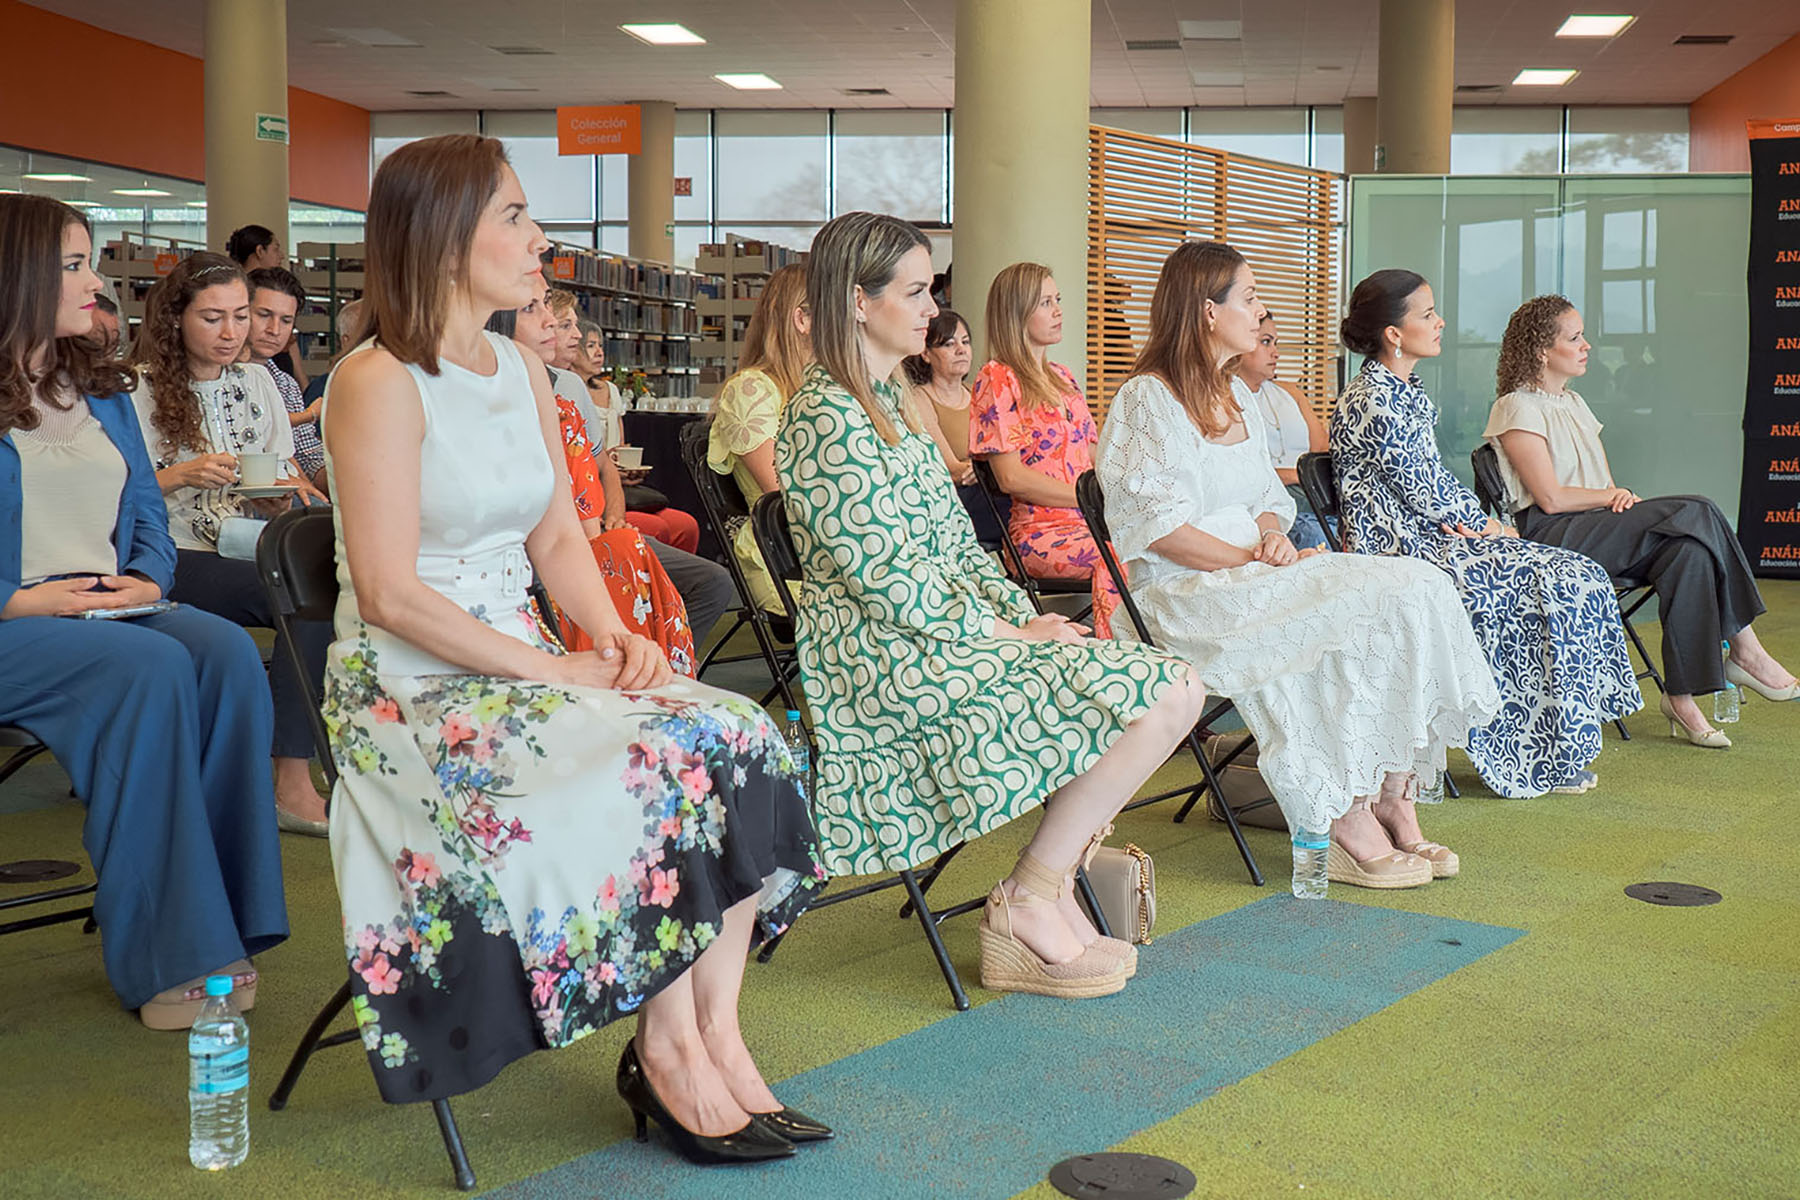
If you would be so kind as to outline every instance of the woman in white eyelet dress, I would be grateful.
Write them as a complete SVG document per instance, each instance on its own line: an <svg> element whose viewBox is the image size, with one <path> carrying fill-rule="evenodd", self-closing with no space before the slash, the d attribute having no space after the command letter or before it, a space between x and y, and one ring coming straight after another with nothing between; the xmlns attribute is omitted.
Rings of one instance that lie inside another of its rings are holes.
<svg viewBox="0 0 1800 1200"><path fill-rule="evenodd" d="M1148 373L1130 377L1114 397L1100 439L1096 465L1116 549L1129 565L1131 590L1160 646L1193 663L1210 691L1231 698L1258 742L1260 770L1291 828L1324 831L1349 811L1355 799L1379 794L1389 773L1441 771L1447 747L1463 747L1469 730L1498 708L1497 688L1454 589L1429 565L1403 560L1374 560L1320 551L1299 558L1287 544L1288 566L1259 561L1201 570L1172 560L1153 548L1187 527L1254 556L1270 528L1277 546L1295 514L1293 502L1271 467L1257 406L1243 406L1239 421L1217 442L1204 436L1162 378ZM1189 243L1176 257L1199 258L1210 245L1223 262L1243 260L1217 243ZM1259 310L1251 291L1247 328Z"/></svg>

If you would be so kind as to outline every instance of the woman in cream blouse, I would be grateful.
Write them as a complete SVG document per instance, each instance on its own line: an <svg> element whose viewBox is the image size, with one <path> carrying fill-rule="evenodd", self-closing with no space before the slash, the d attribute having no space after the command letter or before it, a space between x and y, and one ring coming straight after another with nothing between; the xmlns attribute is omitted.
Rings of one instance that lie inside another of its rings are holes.
<svg viewBox="0 0 1800 1200"><path fill-rule="evenodd" d="M1663 673L1669 690L1660 703L1674 735L1697 745L1724 748L1731 742L1708 725L1693 696L1718 691L1729 681L1774 701L1800 698L1800 683L1762 647L1750 623L1766 610L1732 526L1712 501L1698 495L1642 498L1615 483L1599 436L1602 426L1569 382L1585 372L1590 344L1584 339L1580 314L1566 297L1551 295L1530 299L1511 316L1502 344L1497 374L1498 396L1483 436L1495 447L1521 535L1574 550L1597 560L1612 576L1647 580L1658 596L1663 632ZM1721 661L1720 642L1729 641L1729 661Z"/></svg>

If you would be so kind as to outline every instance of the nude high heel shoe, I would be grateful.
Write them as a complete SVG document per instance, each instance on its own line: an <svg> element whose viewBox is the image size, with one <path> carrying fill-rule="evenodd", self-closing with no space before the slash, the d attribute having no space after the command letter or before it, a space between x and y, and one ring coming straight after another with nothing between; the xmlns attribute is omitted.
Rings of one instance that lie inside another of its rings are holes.
<svg viewBox="0 0 1800 1200"><path fill-rule="evenodd" d="M1727 680L1741 688L1752 690L1765 699L1778 702L1793 700L1800 697L1800 680L1783 688L1772 688L1764 684L1728 658L1725 663L1725 673Z"/></svg>
<svg viewBox="0 0 1800 1200"><path fill-rule="evenodd" d="M1690 744L1705 748L1728 748L1733 744L1727 736L1710 726L1699 732L1689 729L1677 716L1665 694L1659 698L1659 708L1664 717L1668 719L1670 727L1670 736L1677 739L1685 738Z"/></svg>

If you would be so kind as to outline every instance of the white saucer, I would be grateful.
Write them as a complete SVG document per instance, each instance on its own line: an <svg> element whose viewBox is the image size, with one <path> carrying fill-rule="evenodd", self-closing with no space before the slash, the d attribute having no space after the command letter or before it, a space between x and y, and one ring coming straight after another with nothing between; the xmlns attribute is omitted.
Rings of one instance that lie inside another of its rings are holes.
<svg viewBox="0 0 1800 1200"><path fill-rule="evenodd" d="M251 486L239 484L230 489L234 495L243 498L273 498L290 496L299 490L300 484L280 484Z"/></svg>

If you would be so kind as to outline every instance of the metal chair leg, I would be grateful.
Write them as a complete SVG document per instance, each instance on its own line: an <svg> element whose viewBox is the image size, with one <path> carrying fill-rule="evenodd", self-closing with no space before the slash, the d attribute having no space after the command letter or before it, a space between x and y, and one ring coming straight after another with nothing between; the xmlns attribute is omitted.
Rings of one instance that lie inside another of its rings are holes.
<svg viewBox="0 0 1800 1200"><path fill-rule="evenodd" d="M1450 798L1460 798L1460 792L1450 772L1447 770L1443 773L1442 780L1446 795Z"/></svg>
<svg viewBox="0 0 1800 1200"><path fill-rule="evenodd" d="M453 1170L457 1189L466 1192L473 1191L476 1186L476 1179L468 1160L461 1137L448 1101L441 1099L433 1101L432 1105Z"/></svg>
<svg viewBox="0 0 1800 1200"><path fill-rule="evenodd" d="M1098 932L1105 937L1112 937L1113 933L1107 919L1093 890L1085 867L1078 867L1075 873L1076 890Z"/></svg>
<svg viewBox="0 0 1800 1200"><path fill-rule="evenodd" d="M1632 740L1631 736L1622 719L1615 719L1614 723L1622 739L1626 741Z"/></svg>
<svg viewBox="0 0 1800 1200"><path fill-rule="evenodd" d="M1226 799L1221 785L1196 732L1190 730L1187 740L1189 748L1202 772L1203 782L1186 801L1175 817L1177 823L1181 823L1209 789L1219 797L1219 808L1224 814L1224 820L1249 874L1254 886L1263 886L1265 881L1259 866L1243 835L1234 810Z"/></svg>
<svg viewBox="0 0 1800 1200"><path fill-rule="evenodd" d="M952 997L954 1006L959 1011L968 1011L970 1004L956 971L943 944L936 920L926 902L913 871L909 869L899 872L902 883L908 892L914 908Z"/></svg>
<svg viewBox="0 0 1800 1200"><path fill-rule="evenodd" d="M312 1053L317 1049L325 1031L350 1002L351 996L350 983L346 980L309 1025L268 1103L271 1111L280 1111L285 1108L291 1093Z"/></svg>
<svg viewBox="0 0 1800 1200"><path fill-rule="evenodd" d="M965 847L967 842L959 842L943 853L927 868L920 884L920 894L928 893L949 863ZM913 911L912 903L909 899L902 907L898 915L903 920L911 916Z"/></svg>

